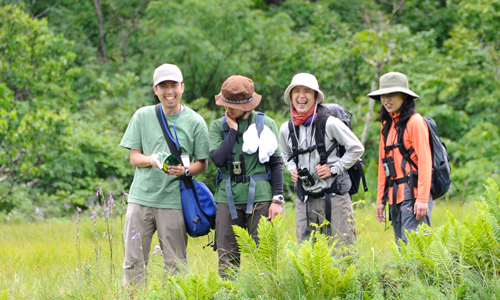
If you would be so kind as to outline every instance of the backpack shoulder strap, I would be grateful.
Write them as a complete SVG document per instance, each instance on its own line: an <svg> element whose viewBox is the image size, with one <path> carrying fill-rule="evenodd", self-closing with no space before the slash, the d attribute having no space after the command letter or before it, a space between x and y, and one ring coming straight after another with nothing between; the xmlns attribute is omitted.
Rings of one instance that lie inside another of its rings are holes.
<svg viewBox="0 0 500 300"><path fill-rule="evenodd" d="M256 120L255 122L258 135L259 139L264 127L265 115L264 113L260 112L256 112Z"/></svg>
<svg viewBox="0 0 500 300"><path fill-rule="evenodd" d="M288 123L289 135L289 137L292 143L292 157L289 159L293 159L297 167L298 167L298 143L297 139L299 136L299 130L295 130L294 125L292 119L290 119ZM293 132L296 131L295 133Z"/></svg>
<svg viewBox="0 0 500 300"><path fill-rule="evenodd" d="M315 139L317 147L317 150L320 156L320 164L326 164L329 154L326 150L325 140L326 128L326 124L328 119L330 115L326 115L320 120L319 121L319 126L315 133ZM333 150L333 148L332 148L329 150L330 154Z"/></svg>

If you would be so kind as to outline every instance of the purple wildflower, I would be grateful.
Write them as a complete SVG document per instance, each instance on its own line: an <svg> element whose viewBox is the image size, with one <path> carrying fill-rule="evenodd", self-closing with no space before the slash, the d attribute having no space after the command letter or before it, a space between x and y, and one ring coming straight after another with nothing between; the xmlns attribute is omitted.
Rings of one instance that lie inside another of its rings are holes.
<svg viewBox="0 0 500 300"><path fill-rule="evenodd" d="M12 215L12 214L10 211L7 215L7 220L9 220Z"/></svg>
<svg viewBox="0 0 500 300"><path fill-rule="evenodd" d="M95 212L96 211L93 211L91 216L90 219L91 220L98 218L97 217L97 216Z"/></svg>
<svg viewBox="0 0 500 300"><path fill-rule="evenodd" d="M261 273L258 275L262 276L266 275L266 273Z"/></svg>
<svg viewBox="0 0 500 300"><path fill-rule="evenodd" d="M111 193L111 191L108 196L108 201L107 203L108 207L111 207L115 205L115 202Z"/></svg>
<svg viewBox="0 0 500 300"><path fill-rule="evenodd" d="M70 207L71 206L66 203L64 203L64 208L69 209Z"/></svg>
<svg viewBox="0 0 500 300"><path fill-rule="evenodd" d="M136 231L132 225L132 229L131 232L133 236L132 235L131 241L136 240L134 239L140 240L140 231L139 233L138 231L136 235Z"/></svg>
<svg viewBox="0 0 500 300"><path fill-rule="evenodd" d="M103 232L103 237L104 239L107 235L107 232L105 232L107 231Z"/></svg>
<svg viewBox="0 0 500 300"><path fill-rule="evenodd" d="M37 214L38 214L40 210L37 206L36 209L37 210L35 210Z"/></svg>
<svg viewBox="0 0 500 300"><path fill-rule="evenodd" d="M124 192L124 195L127 199L129 196L130 195L126 192Z"/></svg>
<svg viewBox="0 0 500 300"><path fill-rule="evenodd" d="M430 230L426 229L424 229L424 232L430 233Z"/></svg>
<svg viewBox="0 0 500 300"><path fill-rule="evenodd" d="M153 248L155 249L152 254L153 255L155 255L159 250L160 252L161 248L159 245L157 245Z"/></svg>
<svg viewBox="0 0 500 300"><path fill-rule="evenodd" d="M103 195L103 192L101 187L100 184L97 188L97 192L96 195L99 196Z"/></svg>
<svg viewBox="0 0 500 300"><path fill-rule="evenodd" d="M495 178L499 171L498 167L497 169L496 167L492 176L492 178Z"/></svg>
<svg viewBox="0 0 500 300"><path fill-rule="evenodd" d="M76 208L78 213L82 212L81 211L81 208L77 207Z"/></svg>
<svg viewBox="0 0 500 300"><path fill-rule="evenodd" d="M464 182L464 186L467 187L468 186L468 182Z"/></svg>
<svg viewBox="0 0 500 300"><path fill-rule="evenodd" d="M425 236L423 237L428 236L432 233L427 233L423 235Z"/></svg>

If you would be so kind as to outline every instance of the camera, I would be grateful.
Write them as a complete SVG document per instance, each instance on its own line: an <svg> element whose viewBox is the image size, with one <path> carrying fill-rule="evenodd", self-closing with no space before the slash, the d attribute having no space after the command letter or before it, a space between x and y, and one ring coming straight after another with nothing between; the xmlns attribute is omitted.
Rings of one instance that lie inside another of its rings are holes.
<svg viewBox="0 0 500 300"><path fill-rule="evenodd" d="M311 187L315 184L315 180L314 179L310 173L308 169L304 168L297 170L298 174L303 186L306 187Z"/></svg>
<svg viewBox="0 0 500 300"><path fill-rule="evenodd" d="M396 173L394 165L394 162L392 157L384 157L386 158L382 158L383 165L386 177L396 177Z"/></svg>

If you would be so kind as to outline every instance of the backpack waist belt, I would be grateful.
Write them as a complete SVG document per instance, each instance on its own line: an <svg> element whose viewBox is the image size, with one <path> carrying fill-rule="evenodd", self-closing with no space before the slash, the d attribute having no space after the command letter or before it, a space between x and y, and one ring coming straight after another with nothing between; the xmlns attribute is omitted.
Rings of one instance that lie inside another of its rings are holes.
<svg viewBox="0 0 500 300"><path fill-rule="evenodd" d="M418 186L418 172L410 172L407 176L396 179L391 179L387 178L387 185L386 183L387 188L385 192L384 198L386 197L388 192L389 186L393 186L393 202L390 207L391 213L390 212L392 225L393 225L399 221L397 210L397 195L400 184L407 183L412 190L412 197L413 195L413 188ZM412 201L415 201L415 198L413 197Z"/></svg>
<svg viewBox="0 0 500 300"><path fill-rule="evenodd" d="M246 214L252 214L255 194L255 181L268 181L270 176L266 173L267 174L242 175L238 175L222 174L222 180L226 180L225 188L228 204L232 220L238 218L234 201L231 188L231 182L242 183L248 182L250 183L249 187Z"/></svg>
<svg viewBox="0 0 500 300"><path fill-rule="evenodd" d="M333 192L333 187L329 187L329 188L324 189L319 192L312 192L306 191L304 188L303 194L313 198L319 198L327 195L328 194L332 194Z"/></svg>
<svg viewBox="0 0 500 300"><path fill-rule="evenodd" d="M325 200L325 218L329 223L326 227L326 231L327 235L331 235L332 234L331 223L331 195L333 192L333 187L329 187L329 188L324 189L319 192L310 192L305 190L304 188L303 193L303 194L313 198L320 198L324 196ZM307 235L308 235L311 229L310 226L309 216L308 212L309 208L309 201L306 201L306 220L307 224L305 232L302 234Z"/></svg>

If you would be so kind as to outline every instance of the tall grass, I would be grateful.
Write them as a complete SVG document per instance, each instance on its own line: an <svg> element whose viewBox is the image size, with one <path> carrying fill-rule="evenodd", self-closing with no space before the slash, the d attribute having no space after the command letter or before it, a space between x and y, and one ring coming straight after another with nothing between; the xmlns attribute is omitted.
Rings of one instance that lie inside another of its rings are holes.
<svg viewBox="0 0 500 300"><path fill-rule="evenodd" d="M116 299L125 298L129 296L122 291L121 282L123 275L122 266L124 250L122 244L121 220L117 217L111 220L112 224L107 224L104 216L99 214L95 224L87 214L81 216L78 229L76 214L73 219L46 220L33 223L0 223L0 299ZM188 240L188 264L190 271L186 281L180 277L167 279L163 273L163 258L158 254L152 256L149 265L150 275L147 290L137 292L140 298L157 299L190 297L178 292L184 287L187 291L189 282L209 287L213 284L220 284L223 288L213 297L222 299L235 294L231 290L253 275L246 272L249 263L244 255L243 260L242 271L237 283L219 281L216 275L217 265L217 254L209 247L202 248L208 243L207 236ZM371 274L378 279L385 270L381 271L375 266L394 259L394 240L392 228L384 231L384 224L380 224L374 219L374 206L366 206L356 210L356 225L359 233L356 245L358 252L358 261L367 264L355 263L359 267L372 268L365 273ZM450 212L459 222L467 215L476 216L477 208L473 205L454 202L438 202L433 210L432 222L434 228L440 227L447 222L446 211ZM284 230L283 234L290 243L295 243L295 225L293 204L289 203L282 221ZM304 288L300 288L300 277L292 278L297 285L297 295L303 295ZM340 271L344 272L346 266L334 261ZM375 280L361 276L356 280L364 281ZM154 236L151 250L159 243ZM112 227L113 238L110 243L108 236ZM271 277L260 276L259 280L271 280ZM78 246L77 230L81 233ZM270 296L261 295L263 299ZM393 276L388 271L387 276Z"/></svg>

